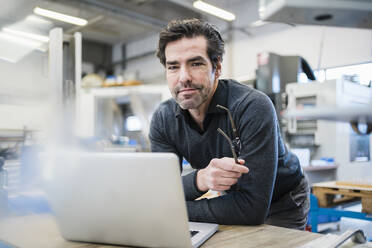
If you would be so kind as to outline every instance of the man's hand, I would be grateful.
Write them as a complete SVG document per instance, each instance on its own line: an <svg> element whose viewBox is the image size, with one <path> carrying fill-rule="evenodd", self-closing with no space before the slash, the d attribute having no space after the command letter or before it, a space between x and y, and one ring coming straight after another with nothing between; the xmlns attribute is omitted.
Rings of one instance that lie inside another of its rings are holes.
<svg viewBox="0 0 372 248"><path fill-rule="evenodd" d="M246 162L240 158L238 162L241 164L236 164L233 158L224 157L220 159L212 159L207 167L198 171L197 178L197 186L200 191L214 190L217 191L224 191L230 189L231 186L237 183L238 179L241 177L242 173L248 173L249 169L246 166L240 165Z"/></svg>

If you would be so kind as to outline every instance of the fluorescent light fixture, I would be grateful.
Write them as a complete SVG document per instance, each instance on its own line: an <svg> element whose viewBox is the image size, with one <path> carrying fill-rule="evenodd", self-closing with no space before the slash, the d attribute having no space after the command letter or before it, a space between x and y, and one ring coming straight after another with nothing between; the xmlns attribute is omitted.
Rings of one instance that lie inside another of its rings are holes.
<svg viewBox="0 0 372 248"><path fill-rule="evenodd" d="M24 38L28 38L34 40L42 42L49 42L49 37L31 33L21 31L9 28L4 28L1 30L7 33L19 36Z"/></svg>
<svg viewBox="0 0 372 248"><path fill-rule="evenodd" d="M6 32L0 32L0 38L2 38L14 43L28 47L36 49L35 48L41 47L42 43L38 41L35 41L21 37L5 33Z"/></svg>
<svg viewBox="0 0 372 248"><path fill-rule="evenodd" d="M84 26L88 23L88 21L84 19L72 16L49 10L40 8L41 7L35 7L33 11L36 14L53 19L55 19L64 22L70 23L75 25Z"/></svg>
<svg viewBox="0 0 372 248"><path fill-rule="evenodd" d="M198 9L208 13L216 16L223 19L228 21L232 21L236 19L235 15L232 13L222 9L209 4L199 0L193 2L193 6Z"/></svg>

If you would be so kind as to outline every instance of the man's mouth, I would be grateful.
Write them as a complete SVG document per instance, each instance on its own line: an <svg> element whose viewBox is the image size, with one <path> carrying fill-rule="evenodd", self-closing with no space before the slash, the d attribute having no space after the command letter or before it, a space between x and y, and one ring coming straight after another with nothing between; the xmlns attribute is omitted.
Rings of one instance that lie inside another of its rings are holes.
<svg viewBox="0 0 372 248"><path fill-rule="evenodd" d="M195 88L185 88L180 90L176 93L178 94L181 93L185 93L192 92L198 90Z"/></svg>

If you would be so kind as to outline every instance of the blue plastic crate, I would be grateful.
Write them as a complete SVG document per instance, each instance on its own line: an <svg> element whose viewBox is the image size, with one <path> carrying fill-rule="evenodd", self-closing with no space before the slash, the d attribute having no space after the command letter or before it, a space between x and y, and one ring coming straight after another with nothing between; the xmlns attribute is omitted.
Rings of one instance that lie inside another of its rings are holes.
<svg viewBox="0 0 372 248"><path fill-rule="evenodd" d="M319 224L328 223L336 222L340 221L341 217L332 216L326 215L318 215L318 222ZM309 213L308 218L307 225L310 225L311 223L311 217Z"/></svg>

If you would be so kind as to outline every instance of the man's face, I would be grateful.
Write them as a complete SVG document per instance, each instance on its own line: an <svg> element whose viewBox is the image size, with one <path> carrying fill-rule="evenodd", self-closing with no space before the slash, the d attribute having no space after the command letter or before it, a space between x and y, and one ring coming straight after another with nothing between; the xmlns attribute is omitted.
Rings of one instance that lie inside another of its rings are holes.
<svg viewBox="0 0 372 248"><path fill-rule="evenodd" d="M166 76L168 83L168 85L173 97L182 109L197 109L204 103L211 98L217 85L217 80L219 76L221 66L219 62L217 68L213 69L212 64L207 54L207 42L204 36L199 36L192 38L183 38L179 40L168 43L165 49L166 65Z"/></svg>

